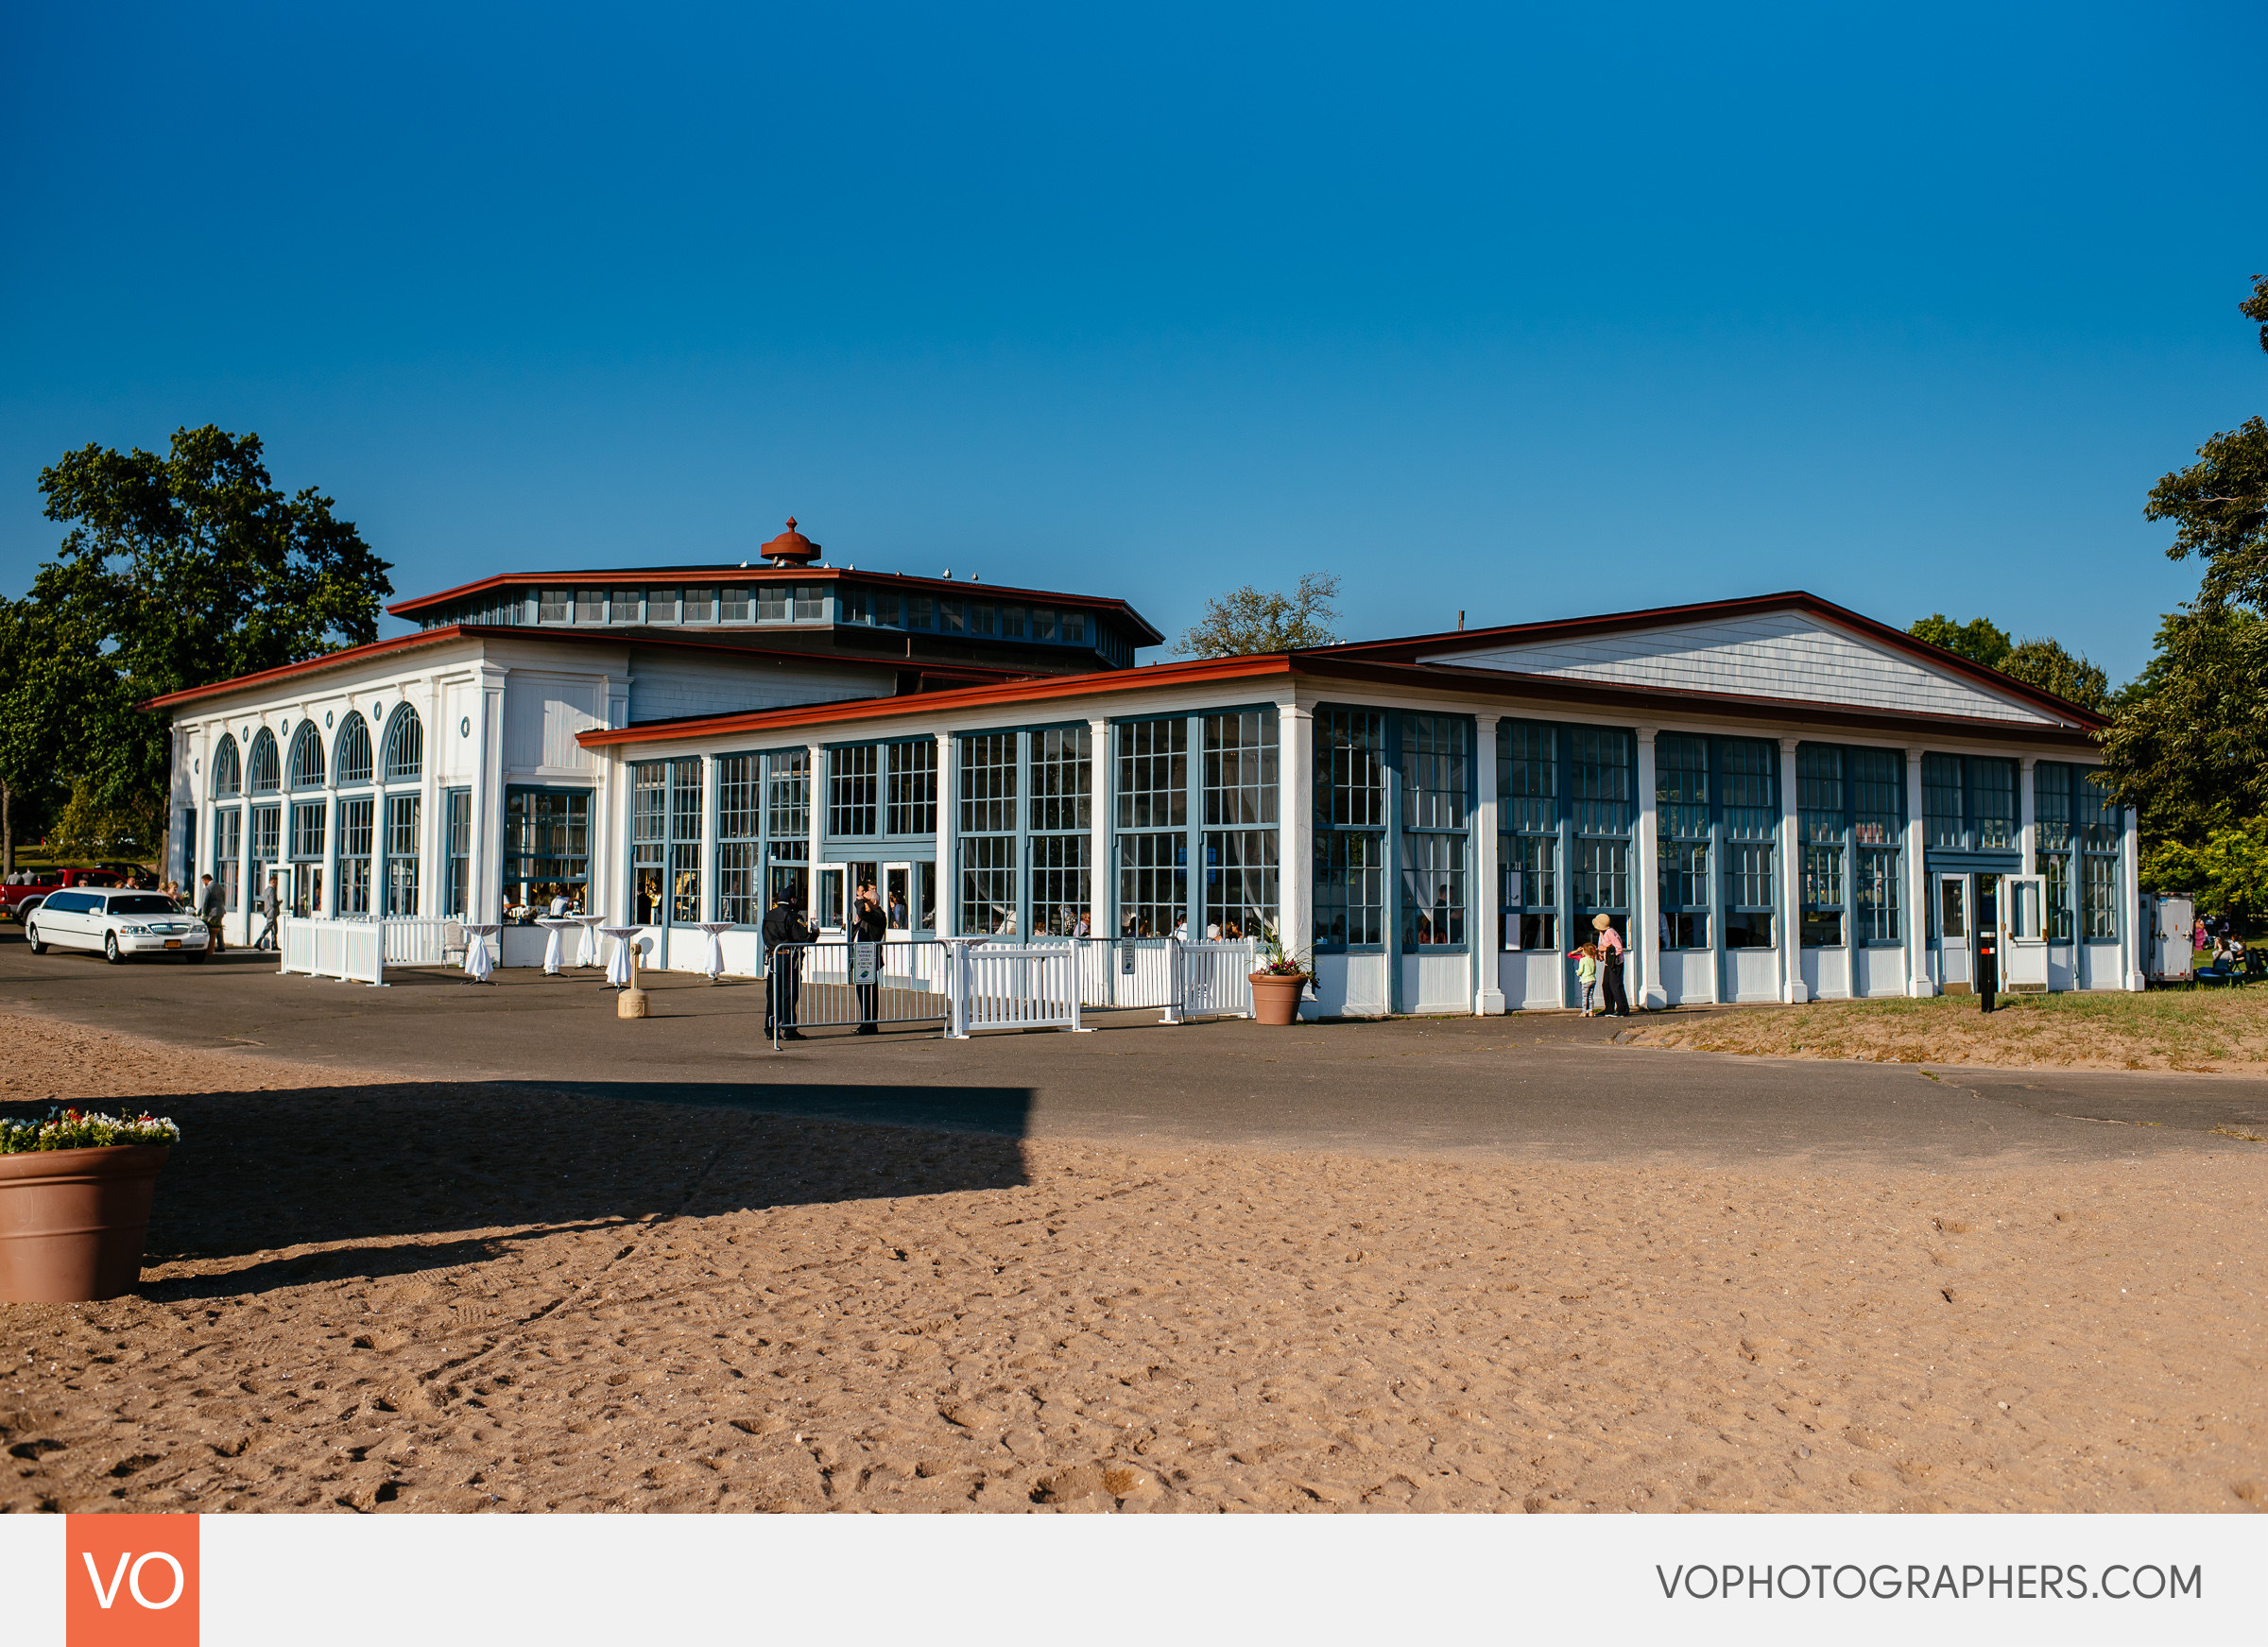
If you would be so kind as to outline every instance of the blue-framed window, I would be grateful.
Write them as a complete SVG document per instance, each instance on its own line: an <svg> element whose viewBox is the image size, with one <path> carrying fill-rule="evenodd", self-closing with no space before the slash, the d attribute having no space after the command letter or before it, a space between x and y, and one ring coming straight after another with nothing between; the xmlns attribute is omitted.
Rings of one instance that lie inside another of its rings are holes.
<svg viewBox="0 0 2268 1647"><path fill-rule="evenodd" d="M232 806L215 810L211 832L212 870L215 883L223 889L225 907L231 911L243 909L242 884L243 813L242 808Z"/></svg>
<svg viewBox="0 0 2268 1647"><path fill-rule="evenodd" d="M1316 797L1314 899L1315 946L1318 951L1362 952L1382 949L1385 941L1386 896L1384 861L1388 781L1387 715L1383 712L1359 709L1318 709L1314 715Z"/></svg>
<svg viewBox="0 0 2268 1647"><path fill-rule="evenodd" d="M1845 941L1849 828L1845 752L1840 746L1807 745L1798 747L1796 775L1799 845L1802 855L1799 943L1806 948L1842 947Z"/></svg>
<svg viewBox="0 0 2268 1647"><path fill-rule="evenodd" d="M1588 937L1594 930L1594 918L1603 914L1627 945L1629 933L1632 839L1636 796L1634 735L1625 729L1572 726L1563 732L1568 742L1573 862L1571 885L1576 938Z"/></svg>
<svg viewBox="0 0 2268 1647"><path fill-rule="evenodd" d="M1777 745L1765 740L1724 738L1716 740L1720 806L1725 843L1726 875L1724 893L1725 945L1728 949L1769 949L1775 946L1777 832L1779 807Z"/></svg>
<svg viewBox="0 0 2268 1647"><path fill-rule="evenodd" d="M2051 941L2112 941L2120 935L2120 859L2123 845L2123 815L2091 776L2096 769L2066 763L2041 763L2035 767L2036 853L2046 885ZM2059 917L2064 935L2056 938Z"/></svg>
<svg viewBox="0 0 2268 1647"><path fill-rule="evenodd" d="M1092 930L1092 753L1091 729L1084 722L1068 726L1038 729L1027 732L1029 796L1026 902L1032 933L1067 936Z"/></svg>
<svg viewBox="0 0 2268 1647"><path fill-rule="evenodd" d="M1140 938L1171 935L1188 910L1189 722L1185 716L1119 723L1112 731L1116 742L1115 843L1118 864L1118 923L1121 935Z"/></svg>
<svg viewBox="0 0 2268 1647"><path fill-rule="evenodd" d="M1902 751L1851 747L1845 752L1850 793L1852 838L1855 851L1853 910L1859 943L1868 945L1902 944L1902 866L1906 799Z"/></svg>
<svg viewBox="0 0 2268 1647"><path fill-rule="evenodd" d="M700 919L700 841L703 798L701 763L696 757L634 763L632 767L631 919L636 924L690 924Z"/></svg>
<svg viewBox="0 0 2268 1647"><path fill-rule="evenodd" d="M2005 850L2018 845L2017 763L2001 758L1925 753L1922 763L1926 844L1931 848L1958 850Z"/></svg>
<svg viewBox="0 0 2268 1647"><path fill-rule="evenodd" d="M958 930L965 935L1015 935L1019 930L1017 846L1020 737L1014 730L964 735L959 745L958 783L960 872L958 880Z"/></svg>
<svg viewBox="0 0 2268 1647"><path fill-rule="evenodd" d="M784 899L798 907L807 907L810 868L811 762L809 748L798 747L765 754L766 904Z"/></svg>
<svg viewBox="0 0 2268 1647"><path fill-rule="evenodd" d="M248 765L248 792L254 795L276 793L280 787L280 771L277 742L272 731L263 727L252 739Z"/></svg>
<svg viewBox="0 0 2268 1647"><path fill-rule="evenodd" d="M1205 715L1203 720L1204 858L1206 879L1203 910L1208 936L1217 929L1223 939L1263 938L1274 927L1279 910L1280 865L1278 714L1271 711L1253 710Z"/></svg>
<svg viewBox="0 0 2268 1647"><path fill-rule="evenodd" d="M1697 736L1663 732L1656 740L1658 856L1661 918L1661 947L1673 950L1703 950L1710 947L1712 828L1708 739Z"/></svg>
<svg viewBox="0 0 2268 1647"><path fill-rule="evenodd" d="M936 779L937 745L933 737L912 741L894 742L885 746L885 833L896 837L936 835L937 789Z"/></svg>
<svg viewBox="0 0 2268 1647"><path fill-rule="evenodd" d="M338 917L368 918L372 912L372 854L376 825L375 798L364 795L338 798L337 860L335 868ZM368 744L367 736L364 741L366 760Z"/></svg>
<svg viewBox="0 0 2268 1647"><path fill-rule="evenodd" d="M452 788L444 792L444 873L442 916L463 919L468 915L469 878L471 856L471 794L469 788Z"/></svg>
<svg viewBox="0 0 2268 1647"><path fill-rule="evenodd" d="M242 791L242 778L238 747L234 736L224 733L215 746L211 776L211 795L215 799L237 798Z"/></svg>
<svg viewBox="0 0 2268 1647"><path fill-rule="evenodd" d="M590 790L511 787L507 789L503 834L502 898L505 907L542 912L553 897L562 895L582 905L589 884L591 795Z"/></svg>
<svg viewBox="0 0 2268 1647"><path fill-rule="evenodd" d="M384 882L385 914L390 918L410 918L420 914L420 836L421 796L414 792L385 797Z"/></svg>
<svg viewBox="0 0 2268 1647"><path fill-rule="evenodd" d="M1556 727L1506 719L1498 726L1500 905L1502 923L1499 947L1507 951L1557 951L1559 947L1560 863L1563 813L1560 803L1560 736Z"/></svg>
<svg viewBox="0 0 2268 1647"><path fill-rule="evenodd" d="M826 836L835 839L853 839L876 836L881 826L881 746L871 743L832 747L827 750L828 781Z"/></svg>
<svg viewBox="0 0 2268 1647"><path fill-rule="evenodd" d="M290 788L299 790L323 787L325 779L325 762L321 740L311 722L302 720L293 737L290 759Z"/></svg>
<svg viewBox="0 0 2268 1647"><path fill-rule="evenodd" d="M1405 952L1446 946L1461 948L1466 944L1467 870L1471 783L1471 722L1462 715L1404 713L1399 717L1403 807L1400 847L1401 884L1401 946Z"/></svg>

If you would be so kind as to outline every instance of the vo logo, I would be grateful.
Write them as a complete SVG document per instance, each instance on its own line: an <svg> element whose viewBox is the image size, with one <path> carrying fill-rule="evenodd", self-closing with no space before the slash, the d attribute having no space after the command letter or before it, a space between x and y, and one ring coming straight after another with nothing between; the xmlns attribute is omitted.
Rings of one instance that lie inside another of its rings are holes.
<svg viewBox="0 0 2268 1647"><path fill-rule="evenodd" d="M194 1515L73 1515L66 1518L66 1647L198 1647L199 1638L198 1565L198 1518Z"/></svg>

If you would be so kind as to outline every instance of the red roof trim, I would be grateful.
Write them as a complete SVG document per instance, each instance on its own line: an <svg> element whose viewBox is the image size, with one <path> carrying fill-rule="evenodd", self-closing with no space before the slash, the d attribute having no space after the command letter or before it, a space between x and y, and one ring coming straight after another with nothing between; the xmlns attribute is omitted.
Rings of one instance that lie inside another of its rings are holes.
<svg viewBox="0 0 2268 1647"><path fill-rule="evenodd" d="M915 589L948 592L960 598L1007 597L1040 601L1060 607L1123 615L1150 638L1144 644L1160 644L1165 637L1125 600L1062 592L835 567L747 567L735 565L499 574L472 583L397 602L386 609L390 615L409 617L435 605L505 587L644 587L664 582L681 586L690 579L709 580L720 585L753 585L760 582L829 580L849 577Z"/></svg>
<svg viewBox="0 0 2268 1647"><path fill-rule="evenodd" d="M585 747L754 732L840 721L855 721L913 714L927 715L958 709L1112 694L1149 688L1289 675L1291 659L1285 654L1268 654L1075 675L1034 678L1006 684L924 692L910 697L856 699L666 723L644 723L620 729L593 729L577 735Z"/></svg>
<svg viewBox="0 0 2268 1647"><path fill-rule="evenodd" d="M2089 729L2106 728L2108 721L2095 712L1804 591L1799 590L1734 599L1478 629L1468 629L1340 645L1303 655L1385 656L1415 662L1418 653L1447 648L1477 649L1486 645L1660 627L1678 622L1748 615L1765 611L1795 609L1837 624L2005 695L2013 696Z"/></svg>
<svg viewBox="0 0 2268 1647"><path fill-rule="evenodd" d="M404 652L459 639L509 639L614 644L629 648L667 648L779 663L812 663L893 674L903 669L903 661L885 655L870 657L838 653L764 648L635 634L623 630L531 629L522 626L443 626L322 655L318 658L148 699L136 706L146 712L258 687L292 678L349 666L395 652ZM1005 681L1027 679L1027 672L976 665L954 665L971 677Z"/></svg>

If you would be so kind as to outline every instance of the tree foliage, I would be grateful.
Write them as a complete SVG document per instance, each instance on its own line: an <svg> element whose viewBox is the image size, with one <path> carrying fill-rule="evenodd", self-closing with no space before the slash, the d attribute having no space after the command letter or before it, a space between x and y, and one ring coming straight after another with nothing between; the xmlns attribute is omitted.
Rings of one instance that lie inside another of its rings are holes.
<svg viewBox="0 0 2268 1647"><path fill-rule="evenodd" d="M2189 839L2164 840L2145 847L2141 860L2141 883L2144 886L2191 894L2200 911L2217 915L2225 913L2249 925L2268 919L2268 812L2242 820L2215 822Z"/></svg>
<svg viewBox="0 0 2268 1647"><path fill-rule="evenodd" d="M2196 841L2210 828L2268 810L2268 621L2244 607L2200 607L2172 612L2162 621L2150 662L2125 694L2104 745L2105 771L2117 798L2139 809L2140 828L2155 840Z"/></svg>
<svg viewBox="0 0 2268 1647"><path fill-rule="evenodd" d="M1332 575L1310 574L1302 575L1294 592L1263 592L1249 583L1208 602L1204 617L1182 636L1174 649L1177 655L1210 658L1277 652L1334 643L1339 638L1331 626L1338 614L1333 604L1339 592L1339 579Z"/></svg>
<svg viewBox="0 0 2268 1647"><path fill-rule="evenodd" d="M387 567L313 487L289 495L273 487L257 434L236 436L213 426L176 430L166 455L87 446L41 472L46 517L69 526L57 556L38 571L16 639L23 663L9 671L9 730L0 734L0 770L71 775L62 816L82 839L153 846L163 824L171 732L164 719L134 709L146 698L293 662L376 638L380 600L392 592Z"/></svg>
<svg viewBox="0 0 2268 1647"><path fill-rule="evenodd" d="M1938 612L1911 625L1909 634L2097 712L2107 712L2111 697L2106 673L2082 655L2074 655L2050 637L2016 641L1984 616L1961 625Z"/></svg>
<svg viewBox="0 0 2268 1647"><path fill-rule="evenodd" d="M2198 463L2163 476L2150 493L2143 514L2148 521L2174 521L2178 528L2168 558L2183 560L2194 552L2205 563L2199 599L2209 607L2235 600L2268 609L2268 422L2255 415L2234 431L2215 433L2197 450ZM2256 277L2253 296L2240 305L2243 314L2261 323L2261 347L2268 352L2268 276Z"/></svg>

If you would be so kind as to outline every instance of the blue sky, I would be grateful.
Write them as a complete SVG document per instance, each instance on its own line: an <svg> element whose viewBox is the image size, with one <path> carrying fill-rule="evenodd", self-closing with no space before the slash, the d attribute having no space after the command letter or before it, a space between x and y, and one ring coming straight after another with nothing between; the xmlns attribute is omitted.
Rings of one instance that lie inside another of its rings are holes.
<svg viewBox="0 0 2268 1647"><path fill-rule="evenodd" d="M2139 508L2155 477L2268 403L2268 363L2235 306L2268 262L2268 177L2259 161L2268 12L2256 6L1675 9L521 8L10 8L1 16L0 590L20 593L60 531L39 515L38 468L86 441L159 448L180 423L259 431L280 484L327 489L415 593L500 570L743 558L792 511L836 562L1124 594L1172 633L1231 584L1339 573L1349 634L1409 632L1804 587L1898 624L1936 609L2064 639L2124 678L2143 661L2156 617L2195 587Z"/></svg>

